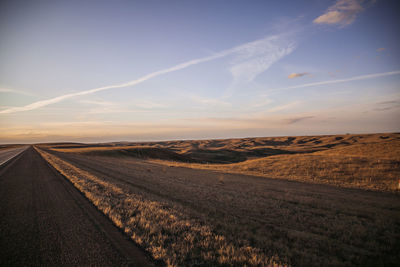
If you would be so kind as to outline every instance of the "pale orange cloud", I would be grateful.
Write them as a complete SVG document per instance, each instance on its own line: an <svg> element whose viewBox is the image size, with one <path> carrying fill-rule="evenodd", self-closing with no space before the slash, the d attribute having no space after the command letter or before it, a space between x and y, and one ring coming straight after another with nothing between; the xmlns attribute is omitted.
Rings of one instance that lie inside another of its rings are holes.
<svg viewBox="0 0 400 267"><path fill-rule="evenodd" d="M364 10L361 4L364 1L360 0L339 0L333 6L329 7L327 11L323 14L314 20L313 22L317 24L336 24L344 26L350 24L354 22L358 14Z"/></svg>
<svg viewBox="0 0 400 267"><path fill-rule="evenodd" d="M290 79L296 78L308 75L310 75L310 73L305 72L303 73L292 73L289 75L288 76L289 80Z"/></svg>

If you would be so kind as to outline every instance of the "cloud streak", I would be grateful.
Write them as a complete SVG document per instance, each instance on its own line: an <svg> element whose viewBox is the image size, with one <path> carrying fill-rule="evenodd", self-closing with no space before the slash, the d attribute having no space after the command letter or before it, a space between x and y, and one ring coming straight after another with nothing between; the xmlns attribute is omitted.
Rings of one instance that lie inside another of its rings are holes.
<svg viewBox="0 0 400 267"><path fill-rule="evenodd" d="M333 84L349 82L354 81L363 80L382 77L389 76L398 75L400 74L400 70L396 70L396 71L382 73L378 73L365 75L357 76L345 79L340 79L324 81L320 82L310 83L299 85L281 88L275 89L270 90L269 93L282 91L285 90L295 89L300 88L313 87L323 85Z"/></svg>
<svg viewBox="0 0 400 267"><path fill-rule="evenodd" d="M256 75L265 70L274 62L285 54L287 54L287 47L280 50L278 45L274 43L279 39L277 35L274 36L268 37L251 42L222 51L210 56L192 60L161 70L153 72L135 80L119 84L111 85L63 95L56 97L35 102L25 106L8 108L0 111L0 114L6 114L18 112L34 110L72 98L96 93L98 92L112 89L123 88L137 85L153 78L169 73L187 68L191 66L217 59L236 53L238 53L240 57L244 58L241 63L238 63L235 73L247 73L243 75L248 79L253 79ZM278 52L270 55L267 54L271 52L271 47ZM259 59L255 58L261 55L263 56Z"/></svg>
<svg viewBox="0 0 400 267"><path fill-rule="evenodd" d="M274 63L283 57L291 53L296 47L295 43L289 40L283 35L276 35L253 42L240 47L238 51L238 55L231 64L230 71L234 80L234 85L243 82L250 82L256 78L260 74L265 71Z"/></svg>
<svg viewBox="0 0 400 267"><path fill-rule="evenodd" d="M0 88L0 93L9 93L18 94L31 96L34 95L30 93L17 90L5 88Z"/></svg>
<svg viewBox="0 0 400 267"><path fill-rule="evenodd" d="M291 109L301 103L299 102L301 101L296 101L292 102L282 105L272 108L267 111L271 112L276 112L284 110Z"/></svg>
<svg viewBox="0 0 400 267"><path fill-rule="evenodd" d="M303 117L299 117L291 118L286 120L287 124L294 124L298 122L314 118L316 116L301 116Z"/></svg>
<svg viewBox="0 0 400 267"><path fill-rule="evenodd" d="M335 24L339 25L344 26L348 25L354 22L358 14L364 10L361 4L364 0L339 0L333 6L329 7L327 11L323 14L314 20L313 22L317 24L331 24L331 25Z"/></svg>
<svg viewBox="0 0 400 267"><path fill-rule="evenodd" d="M123 88L125 87L134 86L141 83L158 76L179 70L198 64L220 58L230 54L234 52L234 48L230 50L226 50L211 56L193 60L185 62L169 68L151 73L140 78L135 80L124 83L113 85L95 88L79 92L67 94L52 98L35 102L26 106L9 108L4 110L0 111L0 114L15 113L15 112L28 111L36 109L60 102L67 99L79 96L87 95L111 89Z"/></svg>
<svg viewBox="0 0 400 267"><path fill-rule="evenodd" d="M232 104L222 100L213 98L207 98L199 96L194 95L190 97L190 101L191 100L195 103L199 104L206 107L228 107L232 106Z"/></svg>
<svg viewBox="0 0 400 267"><path fill-rule="evenodd" d="M397 100L393 100L380 102L376 104L378 106L373 110L376 111L385 111L400 108L400 99L395 99Z"/></svg>
<svg viewBox="0 0 400 267"><path fill-rule="evenodd" d="M289 75L288 76L289 80L290 79L301 77L308 75L310 75L310 73L306 72L302 73L292 73Z"/></svg>

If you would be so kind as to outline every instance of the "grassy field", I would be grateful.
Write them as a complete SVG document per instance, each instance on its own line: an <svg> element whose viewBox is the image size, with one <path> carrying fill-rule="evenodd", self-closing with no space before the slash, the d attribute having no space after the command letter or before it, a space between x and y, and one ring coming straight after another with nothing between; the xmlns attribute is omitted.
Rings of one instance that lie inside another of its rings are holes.
<svg viewBox="0 0 400 267"><path fill-rule="evenodd" d="M21 147L25 145L19 144L8 144L6 145L0 145L0 151L11 149Z"/></svg>
<svg viewBox="0 0 400 267"><path fill-rule="evenodd" d="M325 266L383 266L394 265L400 260L398 252L400 248L400 205L397 184L399 176L399 134L377 134L373 135L357 135L306 137L293 137L141 143L85 144L56 144L40 146L42 156L64 175L119 227L138 244L150 253L154 259L171 266L223 265L306 266L314 265ZM210 162L204 159L214 151L218 156L211 157ZM345 189L341 187L355 187L374 190ZM224 158L225 164L217 163Z"/></svg>
<svg viewBox="0 0 400 267"><path fill-rule="evenodd" d="M287 266L276 256L268 256L260 249L252 246L245 240L228 240L226 236L214 232L212 228L201 220L192 217L181 207L172 203L151 199L142 192L135 192L124 186L113 182L108 179L102 179L65 161L46 152L38 150L41 155L61 173L71 181L90 200L119 227L138 244L145 248L155 259L168 266L199 265L232 265L241 266L245 265L280 266Z"/></svg>
<svg viewBox="0 0 400 267"><path fill-rule="evenodd" d="M165 164L171 166L183 166L192 168L209 169L225 172L239 173L253 175L293 180L305 182L329 184L342 187L349 187L383 191L399 192L400 188L400 142L378 144L361 144L306 154L280 155L250 160L241 163L225 164L192 164L178 162L158 161L161 164Z"/></svg>
<svg viewBox="0 0 400 267"><path fill-rule="evenodd" d="M292 180L315 183L321 183L344 187L364 188L365 189L396 192L400 190L400 134L371 134L367 135L306 136L300 137L256 138L215 140L156 142L152 143L114 144L89 145L69 144L54 146L54 151L67 152L95 156L132 157L151 159L155 162L169 166L177 166L218 171Z"/></svg>

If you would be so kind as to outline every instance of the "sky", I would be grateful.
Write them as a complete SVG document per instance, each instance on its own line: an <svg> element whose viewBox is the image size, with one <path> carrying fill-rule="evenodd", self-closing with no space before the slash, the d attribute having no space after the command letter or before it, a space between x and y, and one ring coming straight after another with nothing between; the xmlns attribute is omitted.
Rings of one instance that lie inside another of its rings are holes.
<svg viewBox="0 0 400 267"><path fill-rule="evenodd" d="M300 135L391 132L400 132L400 15L400 4L395 0L385 0L231 1L153 1L88 1L13 1L0 1L0 143L145 141Z"/></svg>

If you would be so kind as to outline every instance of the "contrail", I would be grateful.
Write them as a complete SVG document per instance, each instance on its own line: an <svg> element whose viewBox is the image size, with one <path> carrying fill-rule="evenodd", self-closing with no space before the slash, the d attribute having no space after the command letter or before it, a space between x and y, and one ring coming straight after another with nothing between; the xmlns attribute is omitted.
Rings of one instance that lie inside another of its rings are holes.
<svg viewBox="0 0 400 267"><path fill-rule="evenodd" d="M311 83L293 86L275 89L269 90L269 93L273 92L277 92L285 90L301 88L317 86L321 85L332 84L348 82L353 81L362 80L381 77L387 76L398 75L400 74L400 70L396 70L396 71L387 72L383 73L370 74L366 75L357 76L345 79L330 80L326 81Z"/></svg>
<svg viewBox="0 0 400 267"><path fill-rule="evenodd" d="M33 96L33 94L26 92L18 90L5 88L0 88L0 92L11 93L25 95Z"/></svg>
<svg viewBox="0 0 400 267"><path fill-rule="evenodd" d="M0 114L4 114L37 109L48 105L57 103L66 99L78 96L87 95L106 90L131 86L139 84L155 77L168 73L176 71L205 62L224 57L234 53L248 53L251 55L259 53L277 53L276 51L271 51L271 42L275 42L286 35L284 34L280 34L276 35L273 35L234 47L230 49L224 50L213 55L206 57L191 60L174 66L169 68L153 72L135 80L124 83L100 87L74 93L67 94L52 98L35 102L25 106L8 108L0 111ZM278 49L278 53L283 55L278 55L278 58L290 53L293 49L290 50L284 53ZM276 58L269 63L271 64L278 59ZM263 66L263 70L269 66Z"/></svg>
<svg viewBox="0 0 400 267"><path fill-rule="evenodd" d="M209 61L226 56L234 52L241 47L237 47L224 51L220 52L214 55L207 57L196 59L179 64L170 68L154 72L135 80L120 84L113 85L101 87L64 95L48 99L35 102L25 106L19 107L14 107L10 108L0 111L0 114L13 113L23 111L27 111L36 109L68 99L73 97L91 94L101 91L111 89L127 87L136 85L155 77L168 73L186 68L190 66Z"/></svg>
<svg viewBox="0 0 400 267"><path fill-rule="evenodd" d="M87 95L106 90L131 86L139 84L155 77L168 73L176 71L205 62L224 57L234 53L248 53L253 54L262 49L261 53L266 53L271 45L268 43L278 40L286 34L280 34L278 35L273 35L260 39L237 46L230 49L224 50L213 55L206 57L191 60L174 66L169 68L153 72L135 80L124 83L100 87L78 92L63 95L45 100L41 100L25 106L8 108L0 111L0 114L4 114L37 109L48 105L57 103L66 99L78 96Z"/></svg>
<svg viewBox="0 0 400 267"><path fill-rule="evenodd" d="M52 98L35 102L21 107L14 107L10 108L0 111L0 114L14 113L17 112L33 110L71 98L78 96L87 95L106 90L118 88L122 88L136 85L158 76L190 67L190 66L213 60L227 56L233 53L247 51L251 51L258 47L263 42L267 42L279 38L279 35L273 35L268 37L267 37L247 43L237 46L227 50L224 50L208 57L200 58L192 60L176 65L172 67L151 73L144 76L138 79L124 83L120 84L106 86L73 93L67 94Z"/></svg>

